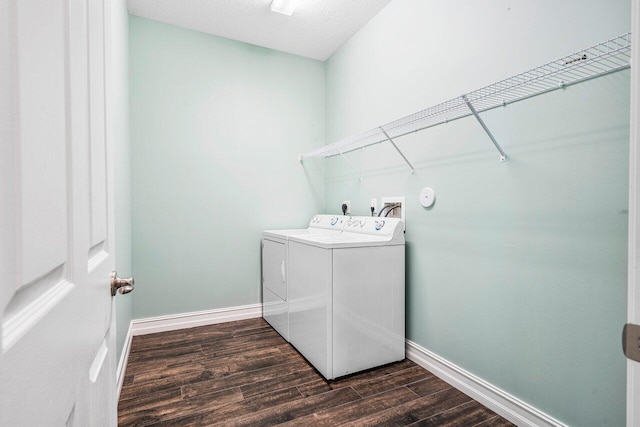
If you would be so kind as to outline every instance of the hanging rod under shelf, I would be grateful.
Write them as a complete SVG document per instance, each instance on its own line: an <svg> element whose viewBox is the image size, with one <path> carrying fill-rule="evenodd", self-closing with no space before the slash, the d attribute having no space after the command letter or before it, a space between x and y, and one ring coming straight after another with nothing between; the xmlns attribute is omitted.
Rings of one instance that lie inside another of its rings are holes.
<svg viewBox="0 0 640 427"><path fill-rule="evenodd" d="M301 155L300 159L315 157L331 157L387 141L392 141L397 138L435 126L473 115L477 118L496 146L501 155L501 161L505 161L505 155L493 136L477 114L588 80L629 68L631 53L631 33L627 33L554 61L428 108L364 132L354 135ZM413 168L394 142L396 148L410 167Z"/></svg>

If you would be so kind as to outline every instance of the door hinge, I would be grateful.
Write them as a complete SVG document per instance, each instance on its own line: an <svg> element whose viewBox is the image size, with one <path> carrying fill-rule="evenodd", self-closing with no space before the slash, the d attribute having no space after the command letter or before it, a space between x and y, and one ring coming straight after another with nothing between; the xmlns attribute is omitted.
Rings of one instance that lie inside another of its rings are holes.
<svg viewBox="0 0 640 427"><path fill-rule="evenodd" d="M640 325L632 324L626 324L623 329L622 340L623 347L623 351L626 357L630 359L635 361L640 362Z"/></svg>

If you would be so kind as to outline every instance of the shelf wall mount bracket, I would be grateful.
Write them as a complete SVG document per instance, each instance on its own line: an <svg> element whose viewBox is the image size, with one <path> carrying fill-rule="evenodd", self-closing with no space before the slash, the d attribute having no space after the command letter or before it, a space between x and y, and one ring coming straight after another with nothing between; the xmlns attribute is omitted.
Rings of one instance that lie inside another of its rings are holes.
<svg viewBox="0 0 640 427"><path fill-rule="evenodd" d="M506 157L507 157L505 153L499 144L478 113L465 94L464 93L461 97L466 104L469 109L479 123L487 134L493 143L500 154L500 162L506 162Z"/></svg>
<svg viewBox="0 0 640 427"><path fill-rule="evenodd" d="M395 143L393 140L383 128L384 127L379 127L380 130L401 156L408 166L410 167L412 176L414 173L415 175L415 169L403 153Z"/></svg>
<svg viewBox="0 0 640 427"><path fill-rule="evenodd" d="M335 144L331 144L336 151L340 156L348 165L352 170L358 174L358 181L362 181L362 176L361 171L358 170L345 155Z"/></svg>

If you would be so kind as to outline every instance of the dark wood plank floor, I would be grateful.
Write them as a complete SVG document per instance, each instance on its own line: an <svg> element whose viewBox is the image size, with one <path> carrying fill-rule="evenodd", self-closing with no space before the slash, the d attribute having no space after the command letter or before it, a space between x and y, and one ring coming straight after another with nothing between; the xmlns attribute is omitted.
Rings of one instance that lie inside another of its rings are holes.
<svg viewBox="0 0 640 427"><path fill-rule="evenodd" d="M405 426L512 426L512 424L415 364L407 360L328 382L261 318L134 337L124 379L118 410L119 426L209 426L213 425L264 426L283 424L290 426Z"/></svg>

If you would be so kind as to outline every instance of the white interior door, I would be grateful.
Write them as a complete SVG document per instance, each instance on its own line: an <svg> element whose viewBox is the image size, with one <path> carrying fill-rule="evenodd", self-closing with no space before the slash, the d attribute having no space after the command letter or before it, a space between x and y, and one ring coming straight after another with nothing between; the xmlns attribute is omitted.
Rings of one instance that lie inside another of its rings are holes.
<svg viewBox="0 0 640 427"><path fill-rule="evenodd" d="M114 331L109 277L114 261L111 152L107 137L106 78L105 48L108 14L104 0L8 0L0 3L0 224L0 311L2 321L0 339L0 426L99 426L116 424Z"/></svg>
<svg viewBox="0 0 640 427"><path fill-rule="evenodd" d="M630 162L629 225L629 245L628 302L628 309L627 322L633 324L640 324L640 262L640 192L640 63L640 0L632 0L632 36L631 99L630 138ZM640 363L627 359L627 427L640 427Z"/></svg>

